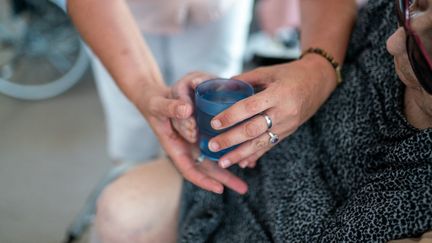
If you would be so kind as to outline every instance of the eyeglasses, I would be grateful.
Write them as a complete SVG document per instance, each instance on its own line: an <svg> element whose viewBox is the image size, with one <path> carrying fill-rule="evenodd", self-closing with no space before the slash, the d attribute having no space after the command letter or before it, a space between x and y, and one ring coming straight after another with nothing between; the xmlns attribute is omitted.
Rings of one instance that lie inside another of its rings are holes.
<svg viewBox="0 0 432 243"><path fill-rule="evenodd" d="M415 1L403 0L396 0L396 9L399 25L403 27L406 33L406 48L409 60L412 68L419 82L425 90L430 94L432 94L432 59L427 52L426 48L423 41L431 41L426 38L422 38L419 34L414 31L411 26L411 19L410 6L415 3Z"/></svg>

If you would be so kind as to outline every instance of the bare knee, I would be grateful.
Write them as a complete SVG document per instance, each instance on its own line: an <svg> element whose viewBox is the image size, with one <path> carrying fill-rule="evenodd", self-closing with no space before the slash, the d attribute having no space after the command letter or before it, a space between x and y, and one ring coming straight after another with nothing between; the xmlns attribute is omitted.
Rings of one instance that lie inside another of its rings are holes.
<svg viewBox="0 0 432 243"><path fill-rule="evenodd" d="M157 161L153 163L140 166L125 174L106 188L98 201L96 219L95 223L98 236L102 242L106 243L141 242L175 242L176 236L176 228L181 181L180 177L170 163Z"/></svg>

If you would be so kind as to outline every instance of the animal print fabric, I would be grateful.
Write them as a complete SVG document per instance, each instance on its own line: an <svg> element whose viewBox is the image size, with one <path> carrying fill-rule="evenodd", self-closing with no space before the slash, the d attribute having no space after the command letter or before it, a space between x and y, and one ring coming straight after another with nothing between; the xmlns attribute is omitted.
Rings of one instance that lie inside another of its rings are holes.
<svg viewBox="0 0 432 243"><path fill-rule="evenodd" d="M373 0L360 12L352 37L343 70L344 82L335 91L326 103L313 118L260 159L256 168L243 170L236 167L231 170L246 180L250 191L243 197L227 189L222 196L207 192L185 182L179 230L179 242L378 242L386 242L391 240L418 236L432 228L432 129L419 130L409 125L403 115L403 97L404 87L394 72L393 58L385 51L386 39L397 29L393 0Z"/></svg>

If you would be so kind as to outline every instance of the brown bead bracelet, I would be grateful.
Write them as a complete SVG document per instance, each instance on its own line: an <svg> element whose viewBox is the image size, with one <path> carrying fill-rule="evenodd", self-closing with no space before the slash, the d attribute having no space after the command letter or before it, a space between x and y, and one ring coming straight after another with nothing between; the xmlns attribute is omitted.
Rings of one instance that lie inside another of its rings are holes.
<svg viewBox="0 0 432 243"><path fill-rule="evenodd" d="M331 55L322 49L320 48L309 48L303 52L300 57L300 59L305 55L310 53L314 53L319 55L323 57L328 61L329 61L331 65L332 65L336 72L337 77L337 81L336 79L338 86L341 82L342 84L341 66L337 63Z"/></svg>

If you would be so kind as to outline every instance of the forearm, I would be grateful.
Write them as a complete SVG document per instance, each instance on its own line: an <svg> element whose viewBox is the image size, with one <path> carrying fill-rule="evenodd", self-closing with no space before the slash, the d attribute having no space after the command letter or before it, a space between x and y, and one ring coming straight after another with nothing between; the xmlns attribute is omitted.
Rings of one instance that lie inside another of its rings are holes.
<svg viewBox="0 0 432 243"><path fill-rule="evenodd" d="M304 50L310 47L319 47L325 50L333 56L338 63L342 63L344 58L350 35L357 13L357 6L355 0L301 0L301 41L302 49Z"/></svg>
<svg viewBox="0 0 432 243"><path fill-rule="evenodd" d="M137 103L143 91L147 90L149 86L163 85L163 81L156 63L140 32L140 31L129 10L124 0L69 0L67 5L69 14L76 27L86 42L100 59L124 93L135 103Z"/></svg>
<svg viewBox="0 0 432 243"><path fill-rule="evenodd" d="M317 47L321 48L333 56L336 61L342 65L345 55L353 25L357 15L357 6L355 0L300 0L301 16L301 45L303 51L311 47ZM336 86L336 73L330 64L323 58L315 54L305 55L307 59L328 64L321 70L325 82L320 80L322 86L331 92Z"/></svg>

